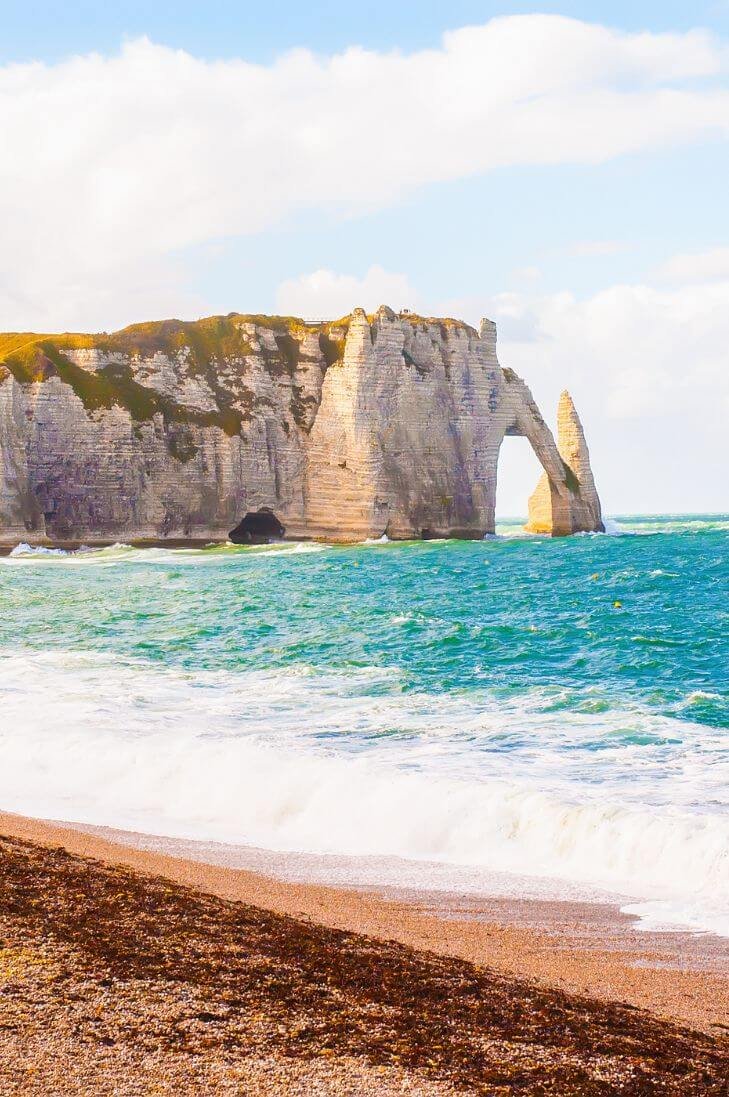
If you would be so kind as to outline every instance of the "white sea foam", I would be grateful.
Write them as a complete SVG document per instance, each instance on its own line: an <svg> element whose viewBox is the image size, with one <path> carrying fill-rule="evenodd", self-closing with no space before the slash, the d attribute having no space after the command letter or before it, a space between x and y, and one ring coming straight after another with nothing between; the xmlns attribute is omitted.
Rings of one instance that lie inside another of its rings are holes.
<svg viewBox="0 0 729 1097"><path fill-rule="evenodd" d="M700 897L686 897L683 901L671 900L657 900L623 904L620 911L638 918L637 928L647 932L668 932L688 929L695 932L710 932L720 936L729 936L729 907L726 896L720 893L714 897L706 892Z"/></svg>
<svg viewBox="0 0 729 1097"><path fill-rule="evenodd" d="M84 545L72 550L42 546L34 546L27 543L21 542L10 551L7 558L12 560L55 559L71 560L91 558L106 558L117 555L122 552L134 552L130 545L120 542L101 547Z"/></svg>
<svg viewBox="0 0 729 1097"><path fill-rule="evenodd" d="M298 542L293 545L287 547L286 551L295 554L318 552L326 551L331 545L321 542Z"/></svg>
<svg viewBox="0 0 729 1097"><path fill-rule="evenodd" d="M598 887L630 898L647 924L669 923L729 933L729 818L690 809L699 788L704 802L719 799L726 780L708 737L687 768L673 755L664 793L656 793L658 777L628 741L611 753L577 749L587 733L594 734L595 716L548 712L538 696L513 708L462 697L411 696L390 692L391 673L374 667L346 677L315 672L182 672L95 655L5 652L0 662L3 705L0 732L0 805L11 810L178 837L257 845L263 848L368 857L402 857L414 862L469 866L484 873L509 873ZM505 737L528 735L530 747L500 751ZM572 743L570 775L564 778L564 744ZM597 782L592 767L606 767L606 782ZM615 733L625 724L625 713L615 720ZM652 759L655 770L662 768L660 751Z"/></svg>
<svg viewBox="0 0 729 1097"><path fill-rule="evenodd" d="M231 550L258 557L275 557L325 552L331 545L318 542L277 542L269 545L251 546L235 546L230 542L220 545L211 544L204 547L136 547L120 542L112 545L101 547L82 546L74 550L36 546L25 543L17 544L6 557L0 557L0 561L13 565L24 563L64 562L69 564L100 565L108 566L117 562L136 563L155 565L168 563L176 566L217 563L223 563L230 558Z"/></svg>
<svg viewBox="0 0 729 1097"><path fill-rule="evenodd" d="M28 556L67 556L68 552L65 550L43 546L33 546L28 543L21 542L12 549L9 556L14 558Z"/></svg>
<svg viewBox="0 0 729 1097"><path fill-rule="evenodd" d="M721 700L721 695L717 693L701 690L694 690L686 697L685 701L689 704L704 700Z"/></svg>

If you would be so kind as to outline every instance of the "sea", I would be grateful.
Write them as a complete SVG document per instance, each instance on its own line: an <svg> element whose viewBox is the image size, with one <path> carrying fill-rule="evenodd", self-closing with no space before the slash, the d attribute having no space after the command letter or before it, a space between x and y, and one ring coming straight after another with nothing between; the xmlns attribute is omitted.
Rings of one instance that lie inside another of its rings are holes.
<svg viewBox="0 0 729 1097"><path fill-rule="evenodd" d="M729 934L729 515L618 516L605 534L556 539L526 536L518 521L503 522L483 541L370 542L345 546L310 542L170 549L117 546L69 552L19 545L0 560L0 809L174 838L315 857L321 873L346 863L348 881L548 898L613 898L642 928Z"/></svg>

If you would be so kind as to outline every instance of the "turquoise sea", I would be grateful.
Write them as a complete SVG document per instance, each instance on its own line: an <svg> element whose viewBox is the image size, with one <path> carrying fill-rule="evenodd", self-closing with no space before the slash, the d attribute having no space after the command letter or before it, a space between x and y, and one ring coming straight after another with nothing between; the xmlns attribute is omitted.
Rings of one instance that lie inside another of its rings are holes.
<svg viewBox="0 0 729 1097"><path fill-rule="evenodd" d="M351 872L371 880L378 864L400 865L404 878L428 881L468 879L470 888L539 881L554 894L614 894L649 927L683 926L729 933L729 516L618 517L609 533L553 540L522 535L517 523L503 523L497 536L480 542L439 541L332 546L312 543L194 549L137 549L124 546L68 553L19 547L0 560L0 807L35 815L129 828L147 833L351 858Z"/></svg>

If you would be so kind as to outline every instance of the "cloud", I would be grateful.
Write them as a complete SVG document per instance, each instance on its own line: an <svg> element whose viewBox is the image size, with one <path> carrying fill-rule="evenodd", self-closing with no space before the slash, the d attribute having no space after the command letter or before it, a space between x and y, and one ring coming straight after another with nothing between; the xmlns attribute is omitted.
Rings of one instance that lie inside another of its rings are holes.
<svg viewBox="0 0 729 1097"><path fill-rule="evenodd" d="M375 311L380 304L388 304L397 310L404 307L413 308L416 304L416 293L404 274L388 272L378 265L370 267L362 278L322 269L282 282L277 291L276 298L277 312L286 315L295 315L313 319L335 318L349 313L353 307L362 306L369 312Z"/></svg>
<svg viewBox="0 0 729 1097"><path fill-rule="evenodd" d="M587 432L600 488L611 511L712 510L726 505L725 471L729 463L729 443L726 430L729 407L729 279L711 284L658 287L642 283L615 285L582 300L568 292L545 295L510 293L489 298L446 302L440 307L475 322L484 314L497 321L499 360L525 377L548 418L552 418L559 392L566 387L572 392ZM509 501L513 512L519 513L518 499Z"/></svg>
<svg viewBox="0 0 729 1097"><path fill-rule="evenodd" d="M729 281L711 286L685 286L668 290L641 284L612 286L582 301L569 292L540 296L501 294L483 302L482 306L497 323L500 343L507 347L511 361L538 385L552 375L587 391L596 385L603 416L613 419L643 419L686 408L686 401L701 393L716 407L724 404L724 414L729 408L729 371L726 363L729 344ZM464 303L471 319L475 319L473 304Z"/></svg>
<svg viewBox="0 0 729 1097"><path fill-rule="evenodd" d="M683 253L673 256L662 265L657 272L659 277L667 281L687 283L699 283L723 280L729 280L729 245L694 253Z"/></svg>
<svg viewBox="0 0 729 1097"><path fill-rule="evenodd" d="M413 304L426 314L462 316L476 326L483 315L497 322L500 361L525 377L549 420L553 421L559 393L566 387L572 392L586 428L600 488L609 511L718 509L725 496L724 471L729 461L726 424L729 413L729 280L712 284L669 286L638 283L613 285L581 300L568 291L546 294L527 288L491 296L429 301L415 291L405 275L373 267L361 278L323 269L282 283L276 300L280 311L318 318L340 315L359 302L369 310L384 302L396 308ZM527 498L540 471L528 446L507 441L499 474L499 513L524 514Z"/></svg>
<svg viewBox="0 0 729 1097"><path fill-rule="evenodd" d="M409 54L352 49L324 58L297 49L264 66L240 60L208 61L142 39L128 43L117 56L85 55L53 64L13 64L0 69L0 127L5 151L0 179L0 254L0 327L83 324L107 326L137 306L138 288L145 287L146 314L167 310L169 278L192 274L179 252L227 237L258 232L315 208L348 217L396 202L418 187L518 164L597 163L631 152L729 134L729 96L725 45L701 31L678 34L627 34L559 16L532 15L501 18L446 34L439 48Z"/></svg>

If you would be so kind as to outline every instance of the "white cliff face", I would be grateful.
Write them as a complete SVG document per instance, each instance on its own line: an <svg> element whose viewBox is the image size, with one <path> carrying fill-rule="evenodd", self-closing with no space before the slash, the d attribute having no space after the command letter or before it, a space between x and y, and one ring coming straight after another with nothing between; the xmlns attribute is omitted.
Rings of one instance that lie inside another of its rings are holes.
<svg viewBox="0 0 729 1097"><path fill-rule="evenodd" d="M327 371L321 401L309 444L307 522L331 536L345 532L353 536L386 534L394 538L429 536L480 536L493 525L493 497L495 493L495 460L503 433L499 422L510 413L500 406L503 380L492 346L468 326L398 317L381 307L371 325L362 310L355 311L350 324L342 364Z"/></svg>
<svg viewBox="0 0 729 1097"><path fill-rule="evenodd" d="M0 337L0 419L0 543L16 543L20 539L86 541L224 538L247 512L270 507L292 537L356 540L388 534L392 538L431 536L480 537L493 530L498 454L505 433L526 434L543 464L549 490L549 533L599 527L599 508L581 427L561 427L559 451L524 382L497 363L495 325L484 320L480 333L460 322L399 315L384 307L371 319L361 309L337 324L315 325L284 318L230 316L189 324L170 322L98 337Z"/></svg>
<svg viewBox="0 0 729 1097"><path fill-rule="evenodd" d="M29 533L44 532L43 516L32 488L26 443L28 430L26 394L20 386L13 383L11 375L0 366L0 541L17 542Z"/></svg>

